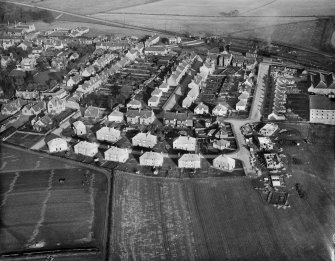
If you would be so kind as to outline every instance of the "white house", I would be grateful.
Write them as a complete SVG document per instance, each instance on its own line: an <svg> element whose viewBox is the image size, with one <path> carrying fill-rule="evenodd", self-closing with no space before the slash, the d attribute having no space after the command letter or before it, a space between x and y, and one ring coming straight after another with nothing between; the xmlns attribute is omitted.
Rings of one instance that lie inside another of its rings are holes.
<svg viewBox="0 0 335 261"><path fill-rule="evenodd" d="M196 138L191 137L187 136L180 136L174 140L173 143L173 148L176 149L190 151L195 151L196 149L196 145L197 143Z"/></svg>
<svg viewBox="0 0 335 261"><path fill-rule="evenodd" d="M157 107L159 104L160 98L156 96L152 96L148 101L148 106L153 107Z"/></svg>
<svg viewBox="0 0 335 261"><path fill-rule="evenodd" d="M229 148L230 144L230 142L226 140L222 139L214 141L213 146L213 147L217 149L222 150Z"/></svg>
<svg viewBox="0 0 335 261"><path fill-rule="evenodd" d="M57 97L54 97L49 101L47 105L47 109L48 113L53 114L58 114L65 110L66 108L66 101L61 99Z"/></svg>
<svg viewBox="0 0 335 261"><path fill-rule="evenodd" d="M208 114L209 112L209 107L202 102L198 104L194 110L194 114Z"/></svg>
<svg viewBox="0 0 335 261"><path fill-rule="evenodd" d="M163 165L163 162L164 158L162 153L152 152L146 152L139 158L140 160L140 165L143 166L148 166L159 167Z"/></svg>
<svg viewBox="0 0 335 261"><path fill-rule="evenodd" d="M163 91L164 92L168 92L169 88L169 84L165 82L163 82L159 87L159 89Z"/></svg>
<svg viewBox="0 0 335 261"><path fill-rule="evenodd" d="M106 127L102 127L101 129L96 132L97 139L101 141L116 142L121 139L121 137L120 130L119 130L112 128Z"/></svg>
<svg viewBox="0 0 335 261"><path fill-rule="evenodd" d="M217 168L228 171L233 171L235 167L235 159L232 158L225 155L220 155L213 160L213 165L216 169Z"/></svg>
<svg viewBox="0 0 335 261"><path fill-rule="evenodd" d="M162 96L163 92L161 89L157 88L155 88L153 92L152 90L151 96L154 96L160 98Z"/></svg>
<svg viewBox="0 0 335 261"><path fill-rule="evenodd" d="M129 157L129 153L128 149L115 147L116 146L112 146L107 151L106 150L104 154L105 156L105 160L119 162L123 163L127 161Z"/></svg>
<svg viewBox="0 0 335 261"><path fill-rule="evenodd" d="M98 146L97 144L84 141L82 141L80 142L74 146L74 152L77 154L81 154L87 156L92 157L98 153Z"/></svg>
<svg viewBox="0 0 335 261"><path fill-rule="evenodd" d="M261 135L265 136L269 136L268 137L273 135L278 129L278 125L274 123L268 123L262 127L259 131L258 133Z"/></svg>
<svg viewBox="0 0 335 261"><path fill-rule="evenodd" d="M237 103L236 104L236 110L239 111L245 111L246 109L247 104L246 100L241 100Z"/></svg>
<svg viewBox="0 0 335 261"><path fill-rule="evenodd" d="M181 168L192 168L194 169L201 168L201 159L199 154L183 154L178 160L178 167Z"/></svg>
<svg viewBox="0 0 335 261"><path fill-rule="evenodd" d="M218 103L214 108L212 112L213 115L219 116L223 116L227 115L228 109L228 108L221 103Z"/></svg>
<svg viewBox="0 0 335 261"><path fill-rule="evenodd" d="M152 148L157 144L157 136L153 135L149 133L139 133L133 137L132 140L132 145L135 146L139 146L143 147Z"/></svg>
<svg viewBox="0 0 335 261"><path fill-rule="evenodd" d="M73 129L76 135L85 135L87 134L86 127L82 121L77 121L73 123Z"/></svg>
<svg viewBox="0 0 335 261"><path fill-rule="evenodd" d="M61 138L56 138L51 140L47 143L49 150L49 152L52 153L57 152L66 151L68 150L68 146L67 141Z"/></svg>
<svg viewBox="0 0 335 261"><path fill-rule="evenodd" d="M108 121L113 122L117 122L119 123L123 121L124 119L124 114L118 110L115 110L109 114L108 117Z"/></svg>
<svg viewBox="0 0 335 261"><path fill-rule="evenodd" d="M127 104L127 108L130 109L128 108L135 109L141 109L142 105L140 101L134 99L132 100Z"/></svg>

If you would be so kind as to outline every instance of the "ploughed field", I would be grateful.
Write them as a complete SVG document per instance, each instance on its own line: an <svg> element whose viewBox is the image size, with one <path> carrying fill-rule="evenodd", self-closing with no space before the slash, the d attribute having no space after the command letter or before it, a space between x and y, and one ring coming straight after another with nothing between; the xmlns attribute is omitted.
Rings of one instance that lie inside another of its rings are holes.
<svg viewBox="0 0 335 261"><path fill-rule="evenodd" d="M86 248L97 250L101 253L105 247L104 234L106 230L106 212L108 208L108 181L104 174L94 170L58 160L37 154L32 154L23 150L18 150L1 145L0 156L2 163L0 178L0 254L54 250L64 250Z"/></svg>
<svg viewBox="0 0 335 261"><path fill-rule="evenodd" d="M264 202L258 192L253 189L250 179L245 177L234 177L206 179L178 180L144 177L122 173L116 173L114 181L112 220L109 251L111 260L258 260L314 260L329 260L330 256L327 237L322 219L315 215L315 211L322 211L322 206L312 206L295 195L288 199L292 207L288 209L278 209Z"/></svg>

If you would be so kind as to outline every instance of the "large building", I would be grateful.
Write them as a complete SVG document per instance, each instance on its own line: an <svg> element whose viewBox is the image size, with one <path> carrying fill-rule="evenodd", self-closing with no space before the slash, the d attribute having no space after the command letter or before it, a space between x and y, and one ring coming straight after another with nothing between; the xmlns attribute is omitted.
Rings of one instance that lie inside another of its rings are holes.
<svg viewBox="0 0 335 261"><path fill-rule="evenodd" d="M320 123L332 125L335 125L335 102L324 96L311 95L309 98L310 114L310 122L313 123Z"/></svg>

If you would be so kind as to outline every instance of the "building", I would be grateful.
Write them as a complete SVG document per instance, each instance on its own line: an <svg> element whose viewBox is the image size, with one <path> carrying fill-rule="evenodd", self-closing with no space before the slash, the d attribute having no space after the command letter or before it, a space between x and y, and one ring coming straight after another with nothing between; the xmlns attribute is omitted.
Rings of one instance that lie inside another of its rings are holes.
<svg viewBox="0 0 335 261"><path fill-rule="evenodd" d="M142 105L140 101L134 99L132 100L127 104L127 108L130 109L141 109Z"/></svg>
<svg viewBox="0 0 335 261"><path fill-rule="evenodd" d="M73 127L74 133L78 136L82 135L86 135L87 133L86 127L85 124L81 121L77 121L73 123Z"/></svg>
<svg viewBox="0 0 335 261"><path fill-rule="evenodd" d="M168 92L170 87L168 83L164 82L159 86L160 91L161 89L162 91L163 92Z"/></svg>
<svg viewBox="0 0 335 261"><path fill-rule="evenodd" d="M85 110L84 117L89 119L98 120L102 118L104 114L105 110L104 108L94 107L95 106L90 106Z"/></svg>
<svg viewBox="0 0 335 261"><path fill-rule="evenodd" d="M36 63L36 58L34 57L27 57L22 59L20 65L21 63L21 66L22 70L29 71L31 71L35 69L37 62Z"/></svg>
<svg viewBox="0 0 335 261"><path fill-rule="evenodd" d="M50 116L46 115L40 118L34 118L31 122L32 127L33 125L33 129L37 131L37 132L41 132L41 131L46 129L50 129L54 123L52 118Z"/></svg>
<svg viewBox="0 0 335 261"><path fill-rule="evenodd" d="M124 119L124 114L118 110L115 110L109 114L108 117L108 121L113 122L117 122L119 123L123 121Z"/></svg>
<svg viewBox="0 0 335 261"><path fill-rule="evenodd" d="M262 150L269 151L274 149L274 144L269 137L258 137L258 141L260 150Z"/></svg>
<svg viewBox="0 0 335 261"><path fill-rule="evenodd" d="M213 115L218 116L226 116L228 112L228 107L222 104L223 103L218 103L214 108L212 112Z"/></svg>
<svg viewBox="0 0 335 261"><path fill-rule="evenodd" d="M240 102L236 103L236 110L239 111L244 111L246 110L247 102L246 100L240 100L238 101Z"/></svg>
<svg viewBox="0 0 335 261"><path fill-rule="evenodd" d="M209 107L202 102L198 104L194 110L194 114L208 114L209 112Z"/></svg>
<svg viewBox="0 0 335 261"><path fill-rule="evenodd" d="M145 47L144 53L147 55L166 55L168 53L168 49L166 47L162 46L151 46L146 48Z"/></svg>
<svg viewBox="0 0 335 261"><path fill-rule="evenodd" d="M105 160L119 162L123 163L127 161L129 157L129 153L128 149L115 147L116 146L111 146L106 152L105 150L104 156Z"/></svg>
<svg viewBox="0 0 335 261"><path fill-rule="evenodd" d="M152 91L151 95L152 97L156 97L160 98L162 96L163 92L161 89L157 88L156 88Z"/></svg>
<svg viewBox="0 0 335 261"><path fill-rule="evenodd" d="M61 99L57 97L53 97L47 104L47 109L48 113L53 114L58 114L65 110L66 108L66 101Z"/></svg>
<svg viewBox="0 0 335 261"><path fill-rule="evenodd" d="M156 96L152 96L148 101L148 106L153 107L157 107L159 105L160 99L160 98Z"/></svg>
<svg viewBox="0 0 335 261"><path fill-rule="evenodd" d="M66 140L63 139L59 137L60 138L56 138L52 139L49 141L47 143L49 150L50 153L66 151L68 150L68 145L66 141Z"/></svg>
<svg viewBox="0 0 335 261"><path fill-rule="evenodd" d="M97 139L101 141L105 141L114 143L121 139L121 135L120 130L119 130L112 128L106 127L102 127L101 129L96 132Z"/></svg>
<svg viewBox="0 0 335 261"><path fill-rule="evenodd" d="M220 155L213 160L213 166L216 168L227 171L233 171L235 167L235 159L232 158L228 156L221 154L223 155Z"/></svg>
<svg viewBox="0 0 335 261"><path fill-rule="evenodd" d="M173 148L176 149L190 151L194 151L196 150L196 146L197 142L196 138L191 137L187 136L178 136L173 142Z"/></svg>
<svg viewBox="0 0 335 261"><path fill-rule="evenodd" d="M80 142L74 146L74 151L76 154L80 154L91 157L95 156L98 152L98 145L94 143L91 143L86 141L82 141Z"/></svg>
<svg viewBox="0 0 335 261"><path fill-rule="evenodd" d="M133 146L137 146L149 148L153 148L157 143L157 136L153 135L148 132L149 133L139 133L132 138L132 144Z"/></svg>
<svg viewBox="0 0 335 261"><path fill-rule="evenodd" d="M163 118L164 124L169 126L181 128L179 127L192 127L193 125L193 113L188 113L170 112L165 112Z"/></svg>
<svg viewBox="0 0 335 261"><path fill-rule="evenodd" d="M145 110L128 110L126 114L127 123L134 124L141 124L148 125L153 123L155 119L155 115L153 111Z"/></svg>
<svg viewBox="0 0 335 261"><path fill-rule="evenodd" d="M139 159L140 161L140 165L143 166L161 167L163 164L163 162L164 158L162 153L152 152L145 152L142 156L141 155Z"/></svg>
<svg viewBox="0 0 335 261"><path fill-rule="evenodd" d="M310 115L310 122L313 123L321 123L331 125L335 125L335 102L331 100L325 96L310 95L309 99Z"/></svg>
<svg viewBox="0 0 335 261"><path fill-rule="evenodd" d="M269 169L279 169L283 167L283 164L278 154L276 153L267 153L269 154L264 154L265 164L266 162L266 167Z"/></svg>
<svg viewBox="0 0 335 261"><path fill-rule="evenodd" d="M214 141L213 146L213 148L220 150L223 150L229 148L230 144L230 142L226 140L222 139Z"/></svg>
<svg viewBox="0 0 335 261"><path fill-rule="evenodd" d="M317 73L315 74L310 74L310 77L311 85L308 89L308 92L320 95L327 95L331 93L331 92L335 92L335 74L333 73L326 74L324 73Z"/></svg>
<svg viewBox="0 0 335 261"><path fill-rule="evenodd" d="M153 45L158 43L160 39L160 36L156 35L154 35L150 37L145 41L145 47L147 48Z"/></svg>
<svg viewBox="0 0 335 261"><path fill-rule="evenodd" d="M14 99L16 100L12 100L2 105L1 109L1 113L4 115L12 115L20 111L23 106L27 104L27 102L21 99Z"/></svg>
<svg viewBox="0 0 335 261"><path fill-rule="evenodd" d="M27 105L23 107L22 112L23 115L37 115L42 112L45 108L45 104L44 101L39 101L39 102L31 104L27 104Z"/></svg>
<svg viewBox="0 0 335 261"><path fill-rule="evenodd" d="M181 168L189 168L196 169L201 168L201 159L199 154L183 154L178 160L178 167Z"/></svg>
<svg viewBox="0 0 335 261"><path fill-rule="evenodd" d="M263 136L267 136L268 137L273 135L278 129L278 125L274 123L268 123L262 127L259 131L258 133Z"/></svg>

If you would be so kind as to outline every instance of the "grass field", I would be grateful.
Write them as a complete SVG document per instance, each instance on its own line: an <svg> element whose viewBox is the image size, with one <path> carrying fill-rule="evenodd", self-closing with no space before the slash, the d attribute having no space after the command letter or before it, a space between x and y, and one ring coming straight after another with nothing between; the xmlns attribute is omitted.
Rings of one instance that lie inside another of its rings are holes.
<svg viewBox="0 0 335 261"><path fill-rule="evenodd" d="M120 173L115 176L112 218L113 222L110 247L111 259L116 260L281 260L329 260L329 250L327 245L330 231L326 230L322 219L315 215L315 211L324 211L323 206L317 206L293 196L289 200L292 208L284 210L276 209L262 201L258 193L252 188L250 179L241 177L239 178L187 180L166 180L141 177Z"/></svg>
<svg viewBox="0 0 335 261"><path fill-rule="evenodd" d="M42 135L37 134L25 133L16 132L16 133L6 140L9 143L29 148L35 144L40 140L44 138L44 136Z"/></svg>
<svg viewBox="0 0 335 261"><path fill-rule="evenodd" d="M74 249L75 248L94 248L100 251L100 258L105 247L106 213L108 208L107 201L108 183L105 175L97 171L41 156L23 151L10 148L1 145L1 153L2 163L0 177L0 210L1 214L0 237L0 254L17 252ZM65 179L64 183L59 182L60 179Z"/></svg>

